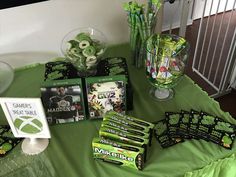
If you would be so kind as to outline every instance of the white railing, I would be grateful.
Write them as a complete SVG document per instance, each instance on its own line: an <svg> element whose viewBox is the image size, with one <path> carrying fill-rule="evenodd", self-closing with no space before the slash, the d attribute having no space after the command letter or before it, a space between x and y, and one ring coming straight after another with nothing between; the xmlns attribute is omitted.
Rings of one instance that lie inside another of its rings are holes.
<svg viewBox="0 0 236 177"><path fill-rule="evenodd" d="M167 20L163 22L160 20L160 25L164 26L164 30L166 31L169 25L169 33L172 33L173 28L179 27L179 36L185 36L187 24L188 26L191 20L198 19L200 18L200 23L198 27L198 33L192 66L192 70L198 75L214 89L215 93L209 96L216 97L228 93L231 89L231 85L236 83L232 82L236 79L236 26L233 20L235 17L236 0L206 0L202 1L194 0L176 0L172 6L165 0L164 3L163 9L168 11L169 14L172 7L173 11L168 18L162 15L167 12L160 11L160 19ZM174 15L180 18L177 21L173 21ZM166 9L165 6L169 6L169 9Z"/></svg>
<svg viewBox="0 0 236 177"><path fill-rule="evenodd" d="M215 89L216 93L210 95L213 97L217 97L221 95L229 92L231 88L230 81L232 75L233 67L235 64L235 58L236 46L235 42L236 38L236 25L233 23L232 18L235 12L236 0L232 1L226 0L223 5L223 1L205 0L201 18L200 23L198 35L196 43L195 52L192 67L193 71L195 72L204 80L211 86ZM217 6L216 14L212 15L212 6ZM223 6L224 7L223 12L218 10ZM217 31L215 39L213 35L214 31ZM228 10L229 3L231 3L231 7L229 11ZM220 21L216 21L217 17L220 18ZM206 10L208 11L208 15L206 18ZM228 16L226 19L226 11ZM213 22L209 22L213 19ZM229 43L231 45L225 45ZM231 30L231 32L228 31ZM213 48L213 54L212 50Z"/></svg>

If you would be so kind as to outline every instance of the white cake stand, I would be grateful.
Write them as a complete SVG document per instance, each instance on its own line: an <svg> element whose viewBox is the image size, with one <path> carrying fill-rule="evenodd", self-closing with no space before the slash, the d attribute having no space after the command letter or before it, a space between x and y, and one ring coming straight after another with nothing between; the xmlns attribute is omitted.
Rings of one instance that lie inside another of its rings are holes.
<svg viewBox="0 0 236 177"><path fill-rule="evenodd" d="M22 146L22 151L26 154L31 155L35 155L40 153L44 151L47 147L49 143L49 139L45 139L33 138L25 138L23 141L22 145L21 148Z"/></svg>

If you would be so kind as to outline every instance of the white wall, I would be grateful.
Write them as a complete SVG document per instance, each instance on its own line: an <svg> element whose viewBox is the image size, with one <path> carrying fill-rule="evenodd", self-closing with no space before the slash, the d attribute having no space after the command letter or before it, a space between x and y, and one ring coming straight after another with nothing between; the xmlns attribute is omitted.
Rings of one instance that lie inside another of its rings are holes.
<svg viewBox="0 0 236 177"><path fill-rule="evenodd" d="M128 27L126 21L126 14L121 6L125 0L51 0L44 2L35 4L0 10L0 60L5 60L14 65L21 65L21 63L27 62L31 57L32 62L47 60L53 56L60 55L60 44L63 36L74 28L90 26L96 28L105 33L108 39L110 44L128 42ZM16 64L16 57L17 57L18 64ZM25 56L26 54L27 61L25 61Z"/></svg>
<svg viewBox="0 0 236 177"><path fill-rule="evenodd" d="M212 15L217 13L217 6L218 8L218 13L223 12L225 10L227 11L232 9L233 7L235 10L236 6L234 5L234 1L236 0L195 0L193 16L193 19L197 19L202 17L202 15L204 7L205 2L206 2L206 6L204 16L209 16L209 14Z"/></svg>
<svg viewBox="0 0 236 177"><path fill-rule="evenodd" d="M61 41L66 33L78 27L88 27L88 26L96 28L103 32L107 37L110 44L114 44L128 42L129 36L127 21L127 17L122 7L123 3L131 0L51 0L44 2L12 8L0 10L0 61L3 60L16 67L36 62L44 62L54 57L61 55L60 48ZM170 18L169 13L167 12L163 21L168 23ZM175 16L174 21L179 21L179 17ZM170 11L173 9L168 7L165 11ZM147 2L144 0L138 0L138 2ZM168 2L165 8L170 6ZM173 22L178 24L180 22Z"/></svg>
<svg viewBox="0 0 236 177"><path fill-rule="evenodd" d="M164 8L163 19L163 23L162 30L165 31L170 29L170 27L175 28L181 27L180 26L180 22L182 10L183 2L183 0L174 0L176 1L172 4L171 4L168 2L165 3ZM191 25L192 23L191 11L192 11L193 0L190 0L190 8L187 23L187 25ZM172 27L171 25L172 22Z"/></svg>

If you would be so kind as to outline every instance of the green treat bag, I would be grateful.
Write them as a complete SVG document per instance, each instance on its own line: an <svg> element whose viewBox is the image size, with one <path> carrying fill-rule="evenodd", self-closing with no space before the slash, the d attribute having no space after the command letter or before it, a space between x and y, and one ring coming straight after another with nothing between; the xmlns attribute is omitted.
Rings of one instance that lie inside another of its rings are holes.
<svg viewBox="0 0 236 177"><path fill-rule="evenodd" d="M201 116L198 127L198 137L201 139L208 141L210 140L210 132L211 132L213 127L214 127L216 119L216 117L210 115L204 112L200 112Z"/></svg>
<svg viewBox="0 0 236 177"><path fill-rule="evenodd" d="M235 133L224 133L221 138L221 140L220 145L225 148L228 149L232 149L233 144L235 137Z"/></svg>
<svg viewBox="0 0 236 177"><path fill-rule="evenodd" d="M0 125L0 136L1 136L7 132L11 131L9 126L5 125Z"/></svg>
<svg viewBox="0 0 236 177"><path fill-rule="evenodd" d="M0 157L5 157L10 151L14 149L14 147L23 139L19 138L15 138L9 126L1 125L0 126Z"/></svg>
<svg viewBox="0 0 236 177"><path fill-rule="evenodd" d="M180 120L182 116L182 114L181 113L167 112L165 114L167 122L169 136L172 138L182 139L181 135L179 133Z"/></svg>
<svg viewBox="0 0 236 177"><path fill-rule="evenodd" d="M178 132L180 136L184 138L185 139L191 139L191 137L189 133L190 119L190 112L182 110L181 109L181 114L182 114L180 119L179 132Z"/></svg>
<svg viewBox="0 0 236 177"><path fill-rule="evenodd" d="M197 139L199 139L198 135L197 137L198 133L198 128L199 122L201 118L200 112L196 111L192 109L190 112L190 119L189 130L189 134L192 138Z"/></svg>
<svg viewBox="0 0 236 177"><path fill-rule="evenodd" d="M165 119L161 120L157 122L156 123L154 129L154 135L157 140L160 144L162 148L166 148L174 145L178 143L175 139L170 137L168 133L168 129L167 124Z"/></svg>
<svg viewBox="0 0 236 177"><path fill-rule="evenodd" d="M142 170L144 166L144 149L139 147L134 146L110 140L111 139L98 138L94 138L92 143L93 153L94 158L97 159L103 160L104 162L108 162L122 166L132 168L138 170Z"/></svg>
<svg viewBox="0 0 236 177"><path fill-rule="evenodd" d="M219 118L216 118L214 127L212 129L209 135L209 138L212 142L220 145L227 149L232 149L233 142L235 137L235 125L234 125Z"/></svg>

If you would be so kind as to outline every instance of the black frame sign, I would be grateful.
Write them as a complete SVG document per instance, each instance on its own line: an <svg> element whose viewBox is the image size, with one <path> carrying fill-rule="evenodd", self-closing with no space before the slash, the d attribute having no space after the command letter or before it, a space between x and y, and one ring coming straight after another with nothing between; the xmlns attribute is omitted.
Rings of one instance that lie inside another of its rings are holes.
<svg viewBox="0 0 236 177"><path fill-rule="evenodd" d="M1 0L0 5L0 10L3 9L15 7L29 4L41 2L45 1L49 1L47 0Z"/></svg>

